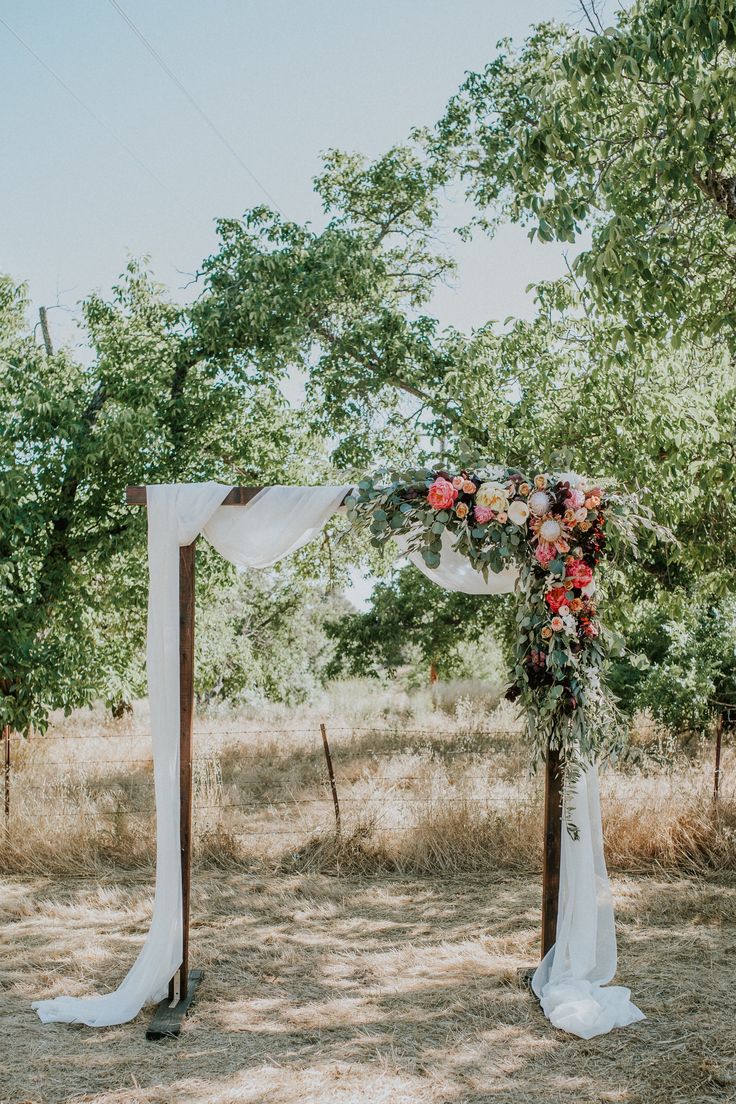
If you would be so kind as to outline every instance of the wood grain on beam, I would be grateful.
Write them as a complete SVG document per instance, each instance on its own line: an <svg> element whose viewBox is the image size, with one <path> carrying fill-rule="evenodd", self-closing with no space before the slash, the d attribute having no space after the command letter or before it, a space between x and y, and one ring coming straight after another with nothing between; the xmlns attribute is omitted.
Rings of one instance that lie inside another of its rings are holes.
<svg viewBox="0 0 736 1104"><path fill-rule="evenodd" d="M263 488L259 487L247 487L241 486L232 489L223 500L223 505L242 506L251 501ZM147 501L146 486L127 486L126 491L126 504L131 505L146 505Z"/></svg>

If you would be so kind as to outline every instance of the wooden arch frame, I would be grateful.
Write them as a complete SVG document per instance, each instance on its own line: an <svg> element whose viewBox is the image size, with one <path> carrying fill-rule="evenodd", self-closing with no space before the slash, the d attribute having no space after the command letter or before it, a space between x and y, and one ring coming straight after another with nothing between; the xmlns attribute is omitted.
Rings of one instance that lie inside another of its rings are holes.
<svg viewBox="0 0 736 1104"><path fill-rule="evenodd" d="M179 548L179 656L180 820L180 846L182 897L182 962L169 983L169 995L160 1003L147 1032L147 1038L154 1040L179 1036L183 1018L190 1007L203 973L189 968L192 837L192 758L194 703L195 566L197 537L191 544ZM556 937L562 830L562 778L558 750L548 747L545 764L544 821L541 928L541 958L545 956L554 944ZM246 505L264 488L241 486L229 490L221 505L236 507ZM147 506L146 486L127 486L126 501L127 505Z"/></svg>

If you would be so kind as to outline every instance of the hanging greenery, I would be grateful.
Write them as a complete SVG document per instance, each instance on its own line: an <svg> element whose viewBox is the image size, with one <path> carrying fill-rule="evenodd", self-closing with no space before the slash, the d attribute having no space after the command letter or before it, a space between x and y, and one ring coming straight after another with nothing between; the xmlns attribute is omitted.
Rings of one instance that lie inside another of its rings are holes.
<svg viewBox="0 0 736 1104"><path fill-rule="evenodd" d="M612 694L606 691L604 670L609 657L621 650L621 638L603 629L599 617L594 574L602 557L627 551L636 555L637 531L641 526L668 540L672 535L657 525L637 497L574 474L526 473L511 467L491 466L471 470L421 469L402 473L383 471L362 480L346 502L351 522L368 528L375 546L402 535L407 551L420 554L429 569L439 567L444 546L467 557L484 578L512 567L516 570L519 601L514 668L508 697L519 701L526 718L535 764L550 747L558 749L565 771L582 759L609 754L618 744L621 731Z"/></svg>

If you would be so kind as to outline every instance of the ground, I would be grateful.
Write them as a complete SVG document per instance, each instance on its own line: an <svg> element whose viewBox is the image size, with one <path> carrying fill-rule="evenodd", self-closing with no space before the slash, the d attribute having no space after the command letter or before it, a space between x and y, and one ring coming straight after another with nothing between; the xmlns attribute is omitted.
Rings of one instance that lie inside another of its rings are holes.
<svg viewBox="0 0 736 1104"><path fill-rule="evenodd" d="M179 1041L145 1042L146 1013L127 1025L102 1030L40 1023L29 1006L32 998L113 988L128 967L144 934L151 905L150 876L90 878L5 877L0 900L0 994L3 1030L0 1091L2 1104L169 1104L482 1104L595 1104L703 1104L736 1100L736 1034L733 1029L733 977L736 964L736 878L732 876L618 875L613 880L619 929L619 976L648 1018L643 1022L587 1042L554 1031L517 980L517 969L534 962L538 938L539 886L536 876L495 874L446 877L331 877L323 875L253 875L199 871L194 890L193 960L206 974L199 998Z"/></svg>

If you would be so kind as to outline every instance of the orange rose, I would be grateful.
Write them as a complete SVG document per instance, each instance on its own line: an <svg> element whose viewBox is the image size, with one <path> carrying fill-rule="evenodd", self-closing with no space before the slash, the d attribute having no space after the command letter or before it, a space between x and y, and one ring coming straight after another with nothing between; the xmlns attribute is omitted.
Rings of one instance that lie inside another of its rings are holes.
<svg viewBox="0 0 736 1104"><path fill-rule="evenodd" d="M452 479L452 484L454 488L460 490L463 486L464 480L462 476L457 476Z"/></svg>
<svg viewBox="0 0 736 1104"><path fill-rule="evenodd" d="M534 482L536 488L540 490L544 490L547 486L547 479L545 475L540 474L535 477Z"/></svg>
<svg viewBox="0 0 736 1104"><path fill-rule="evenodd" d="M546 640L549 640L553 634L553 630L548 626L544 626L541 632L542 637Z"/></svg>
<svg viewBox="0 0 736 1104"><path fill-rule="evenodd" d="M464 480L462 487L463 492L467 494L474 494L476 490L476 486L474 482L470 480Z"/></svg>
<svg viewBox="0 0 736 1104"><path fill-rule="evenodd" d="M436 510L441 510L450 509L453 505L458 495L457 491L449 481L442 477L438 477L432 484L429 489L427 495L427 499L430 506Z"/></svg>
<svg viewBox="0 0 736 1104"><path fill-rule="evenodd" d="M531 488L528 482L522 482L519 487L519 493L523 496L527 496L530 492Z"/></svg>
<svg viewBox="0 0 736 1104"><path fill-rule="evenodd" d="M461 519L466 517L468 513L468 506L464 503L460 502L462 503L458 503L455 509L456 515Z"/></svg>

